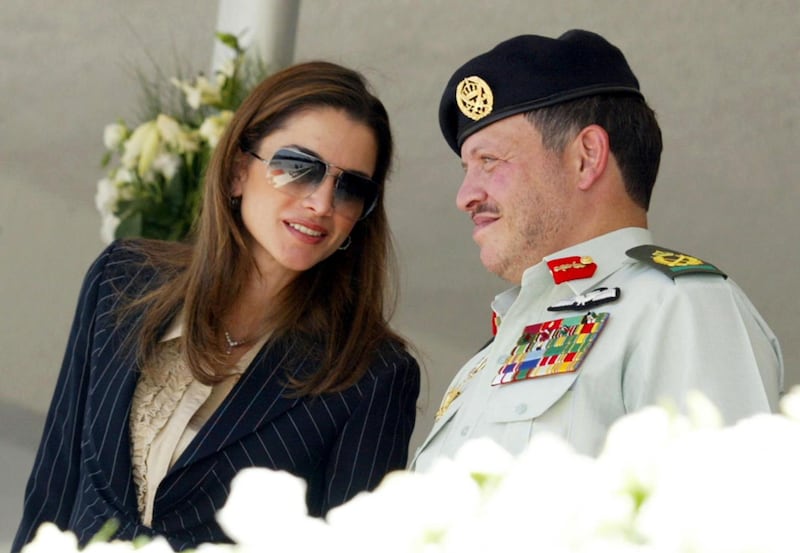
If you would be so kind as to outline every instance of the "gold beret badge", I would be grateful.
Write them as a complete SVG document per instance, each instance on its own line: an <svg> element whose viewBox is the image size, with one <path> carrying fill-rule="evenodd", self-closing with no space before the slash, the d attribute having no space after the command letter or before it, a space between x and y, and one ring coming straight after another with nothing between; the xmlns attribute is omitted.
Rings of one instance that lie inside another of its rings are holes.
<svg viewBox="0 0 800 553"><path fill-rule="evenodd" d="M473 120L477 121L490 114L493 108L493 94L491 89L487 83L479 77L475 76L470 76L462 80L456 88L456 102L461 112L467 117Z"/></svg>

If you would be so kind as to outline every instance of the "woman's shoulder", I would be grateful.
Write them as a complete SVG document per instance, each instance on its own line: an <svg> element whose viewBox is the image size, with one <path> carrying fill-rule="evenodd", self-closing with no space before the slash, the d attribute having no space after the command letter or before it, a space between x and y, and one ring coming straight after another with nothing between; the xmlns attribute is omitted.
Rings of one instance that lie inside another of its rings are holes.
<svg viewBox="0 0 800 553"><path fill-rule="evenodd" d="M144 262L146 258L146 249L143 242L138 239L125 238L123 239L117 239L110 243L98 257L106 257L107 263L113 266L129 264L140 264Z"/></svg>
<svg viewBox="0 0 800 553"><path fill-rule="evenodd" d="M108 245L96 258L89 270L89 275L99 277L101 284L111 284L117 287L121 284L127 285L134 283L151 283L159 280L158 276L160 272L158 259L169 258L163 254L164 250L176 247L168 245L163 246L149 240L133 239L117 239Z"/></svg>
<svg viewBox="0 0 800 553"><path fill-rule="evenodd" d="M374 377L389 373L394 374L399 373L414 374L419 375L420 370L418 361L412 354L408 346L397 339L391 338L387 338L380 343L376 348L373 354L369 372Z"/></svg>
<svg viewBox="0 0 800 553"><path fill-rule="evenodd" d="M100 252L91 265L89 269L89 274L101 274L107 279L123 275L144 264L146 260L146 256L136 240L128 239L117 239L109 244Z"/></svg>

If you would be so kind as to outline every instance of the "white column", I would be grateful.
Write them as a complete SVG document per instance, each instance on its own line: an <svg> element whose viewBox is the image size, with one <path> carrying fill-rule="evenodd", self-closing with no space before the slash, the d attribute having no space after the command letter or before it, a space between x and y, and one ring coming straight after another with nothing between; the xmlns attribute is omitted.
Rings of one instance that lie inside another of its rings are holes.
<svg viewBox="0 0 800 553"><path fill-rule="evenodd" d="M247 51L248 55L263 60L271 72L290 65L293 61L298 13L300 0L219 0L219 5L216 30L234 35L239 39L239 44ZM232 50L215 40L212 61L212 69L216 69L226 60L232 57Z"/></svg>

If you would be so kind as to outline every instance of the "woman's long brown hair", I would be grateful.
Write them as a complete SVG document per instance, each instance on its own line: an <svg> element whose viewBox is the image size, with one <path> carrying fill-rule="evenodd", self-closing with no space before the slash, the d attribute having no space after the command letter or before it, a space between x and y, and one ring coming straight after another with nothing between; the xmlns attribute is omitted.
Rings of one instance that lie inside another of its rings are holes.
<svg viewBox="0 0 800 553"><path fill-rule="evenodd" d="M352 242L349 249L338 251L300 275L281 292L271 340L289 336L306 341L319 351L318 370L289 380L297 393L314 395L346 389L363 377L377 348L389 339L405 345L405 341L389 328L388 320L397 300L395 284L388 281L394 275L395 261L383 200L385 184L392 163L393 145L387 112L359 73L335 64L317 61L295 65L270 76L256 87L240 106L215 149L205 175L203 204L190 244L146 241L135 246L158 272L162 283L147 295L132 301L125 311L143 311L143 322L137 337L140 362L144 368L156 351L157 342L167 323L182 310L185 318L182 345L195 378L205 383L219 382L230 372L230 362L221 348L221 321L241 291L250 271L257 270L246 244L247 235L237 211L231 208L231 189L241 151L255 150L260 141L300 111L321 107L341 109L355 121L366 124L373 132L377 143L377 159L373 179L379 186L379 201L367 218L356 223L351 233Z"/></svg>

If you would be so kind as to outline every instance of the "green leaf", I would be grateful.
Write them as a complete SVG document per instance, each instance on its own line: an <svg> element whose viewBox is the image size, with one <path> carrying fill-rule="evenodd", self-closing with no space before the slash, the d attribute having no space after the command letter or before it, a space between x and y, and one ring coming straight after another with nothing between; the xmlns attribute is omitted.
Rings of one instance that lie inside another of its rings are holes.
<svg viewBox="0 0 800 553"><path fill-rule="evenodd" d="M107 542L111 540L118 529L120 525L119 520L112 518L106 521L95 535L91 539L89 543Z"/></svg>
<svg viewBox="0 0 800 553"><path fill-rule="evenodd" d="M232 34L228 33L220 32L216 32L215 35L218 40L235 51L238 54L244 52L240 47L237 37Z"/></svg>
<svg viewBox="0 0 800 553"><path fill-rule="evenodd" d="M142 237L143 217L141 212L135 212L121 219L120 223L115 232L115 237L118 238Z"/></svg>
<svg viewBox="0 0 800 553"><path fill-rule="evenodd" d="M178 205L183 204L185 200L182 179L177 175L169 180L166 184L164 191L164 198L169 204Z"/></svg>

